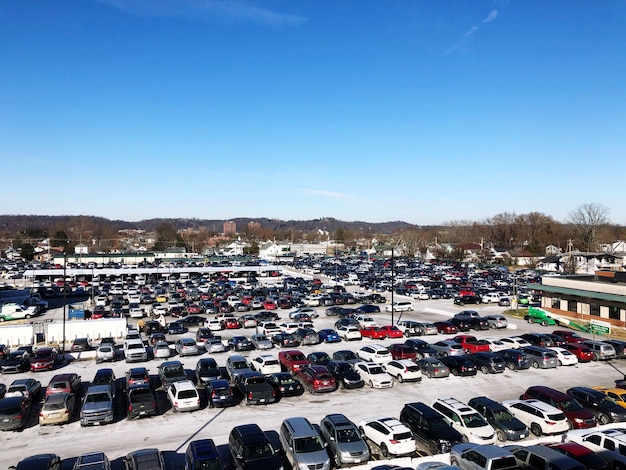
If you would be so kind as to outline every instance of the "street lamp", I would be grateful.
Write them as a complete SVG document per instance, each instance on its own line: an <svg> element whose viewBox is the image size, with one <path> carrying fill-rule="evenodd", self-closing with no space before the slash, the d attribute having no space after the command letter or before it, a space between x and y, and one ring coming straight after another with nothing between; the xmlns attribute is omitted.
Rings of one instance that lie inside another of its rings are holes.
<svg viewBox="0 0 626 470"><path fill-rule="evenodd" d="M66 303L66 269L67 255L64 250L63 279L62 285L63 287L63 311L62 334L62 351L64 355L65 353L66 325L67 308Z"/></svg>

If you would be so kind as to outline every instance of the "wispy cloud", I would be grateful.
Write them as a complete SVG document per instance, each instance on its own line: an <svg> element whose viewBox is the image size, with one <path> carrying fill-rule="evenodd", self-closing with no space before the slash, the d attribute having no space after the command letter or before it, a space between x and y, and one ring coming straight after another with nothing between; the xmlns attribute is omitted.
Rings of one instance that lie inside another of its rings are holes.
<svg viewBox="0 0 626 470"><path fill-rule="evenodd" d="M488 15L482 22L483 23L488 23L495 20L498 14L498 10L496 9L494 9L490 11Z"/></svg>
<svg viewBox="0 0 626 470"><path fill-rule="evenodd" d="M301 188L300 187L300 191L307 194L315 195L333 199L344 199L349 197L347 194L331 191L315 189Z"/></svg>
<svg viewBox="0 0 626 470"><path fill-rule="evenodd" d="M283 26L296 25L304 22L305 18L293 15L279 13L272 10L254 5L245 0L95 0L101 3L130 14L141 16L149 16L168 17L188 20L203 21L209 20L230 21L244 21L276 26Z"/></svg>
<svg viewBox="0 0 626 470"><path fill-rule="evenodd" d="M446 56L461 48L471 41L479 28L478 26L474 25L467 31L466 31L459 41L458 41L445 51L444 56ZM498 14L498 10L495 9L490 11L486 18L481 23L489 23L495 20Z"/></svg>

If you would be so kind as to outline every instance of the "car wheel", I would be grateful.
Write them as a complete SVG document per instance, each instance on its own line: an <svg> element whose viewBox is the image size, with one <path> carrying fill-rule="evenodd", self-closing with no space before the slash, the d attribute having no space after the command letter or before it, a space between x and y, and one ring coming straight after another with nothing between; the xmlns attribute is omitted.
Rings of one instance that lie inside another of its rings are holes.
<svg viewBox="0 0 626 470"><path fill-rule="evenodd" d="M497 439L501 442L505 442L506 441L506 437L503 431L499 429L496 432Z"/></svg>
<svg viewBox="0 0 626 470"><path fill-rule="evenodd" d="M401 374L398 374L397 377L397 379L399 383L403 383L404 381L404 380Z"/></svg>
<svg viewBox="0 0 626 470"><path fill-rule="evenodd" d="M542 435L542 430L539 424L535 423L532 423L530 429L530 430L532 433L534 435L538 437Z"/></svg>
<svg viewBox="0 0 626 470"><path fill-rule="evenodd" d="M548 322L545 320L544 319L541 323L541 326L545 326L544 327L548 325Z"/></svg>
<svg viewBox="0 0 626 470"><path fill-rule="evenodd" d="M451 371L450 371L453 376L458 376L458 370L456 369L451 369Z"/></svg>
<svg viewBox="0 0 626 470"><path fill-rule="evenodd" d="M539 368L539 365L537 361L534 361L532 365L534 369L535 367L536 369Z"/></svg>
<svg viewBox="0 0 626 470"><path fill-rule="evenodd" d="M462 442L464 443L468 443L469 441L468 437L466 436L468 435L463 435L462 438Z"/></svg>
<svg viewBox="0 0 626 470"><path fill-rule="evenodd" d="M562 366L563 365L561 360L558 360L558 366Z"/></svg>
<svg viewBox="0 0 626 470"><path fill-rule="evenodd" d="M533 319L530 317L528 317L527 320L528 323L531 324L533 323Z"/></svg>
<svg viewBox="0 0 626 470"><path fill-rule="evenodd" d="M389 456L389 452L387 447L383 442L380 446L381 453L384 457L388 457Z"/></svg>
<svg viewBox="0 0 626 470"><path fill-rule="evenodd" d="M374 388L373 382L371 379L369 382L369 386L372 388Z"/></svg>
<svg viewBox="0 0 626 470"><path fill-rule="evenodd" d="M450 461L451 465L454 465L459 466L459 463L457 459L455 458L451 458Z"/></svg>
<svg viewBox="0 0 626 470"><path fill-rule="evenodd" d="M338 454L334 454L333 461L334 459L334 466L337 468L341 468L342 463Z"/></svg>
<svg viewBox="0 0 626 470"><path fill-rule="evenodd" d="M437 443L433 441L432 440L429 444L429 450L432 455L436 455L439 453L439 449Z"/></svg>
<svg viewBox="0 0 626 470"><path fill-rule="evenodd" d="M429 379L432 378L432 373L431 371L427 371L426 375Z"/></svg>
<svg viewBox="0 0 626 470"><path fill-rule="evenodd" d="M482 366L481 368L481 372L484 374L488 374L489 372L488 368L486 367L488 366Z"/></svg>
<svg viewBox="0 0 626 470"><path fill-rule="evenodd" d="M598 416L598 422L603 425L610 423L611 421L608 415L607 415L603 413Z"/></svg>

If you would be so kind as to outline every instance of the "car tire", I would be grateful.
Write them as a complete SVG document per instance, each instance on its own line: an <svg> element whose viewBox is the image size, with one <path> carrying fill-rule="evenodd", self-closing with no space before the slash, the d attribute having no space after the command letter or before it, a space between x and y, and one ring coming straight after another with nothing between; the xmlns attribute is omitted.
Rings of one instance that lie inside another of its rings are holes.
<svg viewBox="0 0 626 470"><path fill-rule="evenodd" d="M499 442L506 442L506 437L503 431L499 429L496 431L496 435Z"/></svg>
<svg viewBox="0 0 626 470"><path fill-rule="evenodd" d="M372 388L374 388L373 382L371 379L369 382L369 386Z"/></svg>
<svg viewBox="0 0 626 470"><path fill-rule="evenodd" d="M484 374L489 374L489 370L488 370L487 366L482 366L481 368L481 372Z"/></svg>
<svg viewBox="0 0 626 470"><path fill-rule="evenodd" d="M512 363L508 363L507 366L508 369L511 370L515 370L515 365Z"/></svg>
<svg viewBox="0 0 626 470"><path fill-rule="evenodd" d="M429 446L429 450L432 455L436 455L439 454L439 448L436 442L432 441L430 441Z"/></svg>
<svg viewBox="0 0 626 470"><path fill-rule="evenodd" d="M404 383L404 379L400 373L397 375L397 379L399 383Z"/></svg>
<svg viewBox="0 0 626 470"><path fill-rule="evenodd" d="M598 423L602 425L609 424L611 421L610 417L607 415L603 413L598 416Z"/></svg>
<svg viewBox="0 0 626 470"><path fill-rule="evenodd" d="M545 327L546 326L548 326L548 322L546 320L542 320L540 324Z"/></svg>
<svg viewBox="0 0 626 470"><path fill-rule="evenodd" d="M432 373L431 371L427 371L426 375L429 379L432 378Z"/></svg>
<svg viewBox="0 0 626 470"><path fill-rule="evenodd" d="M539 365L537 361L534 361L532 364L533 368L538 369L539 367Z"/></svg>
<svg viewBox="0 0 626 470"><path fill-rule="evenodd" d="M453 465L454 465L458 467L460 465L457 459L455 458L451 458L450 460L450 464Z"/></svg>
<svg viewBox="0 0 626 470"><path fill-rule="evenodd" d="M383 443L381 443L380 447L381 453L386 459L389 455L389 452L387 446Z"/></svg>
<svg viewBox="0 0 626 470"><path fill-rule="evenodd" d="M538 437L542 435L542 430L540 425L536 423L532 423L530 427L530 430L532 434Z"/></svg>

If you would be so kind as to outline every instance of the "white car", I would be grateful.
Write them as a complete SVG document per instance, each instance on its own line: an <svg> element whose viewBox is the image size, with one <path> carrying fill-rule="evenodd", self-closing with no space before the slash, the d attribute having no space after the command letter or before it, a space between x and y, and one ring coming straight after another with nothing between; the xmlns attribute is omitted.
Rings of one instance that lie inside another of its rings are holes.
<svg viewBox="0 0 626 470"><path fill-rule="evenodd" d="M386 457L393 455L397 456L409 454L416 450L416 443L410 430L396 418L386 417L381 418L370 418L362 420L358 423L359 429L364 436L379 447L382 455Z"/></svg>
<svg viewBox="0 0 626 470"><path fill-rule="evenodd" d="M210 331L220 331L224 328L223 327L221 323L220 320L219 320L215 318L211 318L206 320L205 325Z"/></svg>
<svg viewBox="0 0 626 470"><path fill-rule="evenodd" d="M483 338L483 340L487 342L489 344L489 348L491 352L496 352L511 348L511 347L498 339L492 338Z"/></svg>
<svg viewBox="0 0 626 470"><path fill-rule="evenodd" d="M362 328L371 327L375 327L379 326L377 322L370 316L366 315L358 315L356 318Z"/></svg>
<svg viewBox="0 0 626 470"><path fill-rule="evenodd" d="M306 307L302 308L299 308L290 312L289 313L289 318L292 319L298 314L305 314L309 315L312 319L318 318L319 316L316 309L311 307Z"/></svg>
<svg viewBox="0 0 626 470"><path fill-rule="evenodd" d="M573 353L566 349L559 347L548 347L556 353L559 364L559 366L567 366L574 365L578 364L578 359Z"/></svg>
<svg viewBox="0 0 626 470"><path fill-rule="evenodd" d="M414 361L407 359L403 359L399 360L393 360L383 365L384 370L390 375L395 378L398 382L402 383L406 381L414 382L418 382L422 380L422 374L420 369Z"/></svg>
<svg viewBox="0 0 626 470"><path fill-rule="evenodd" d="M263 354L265 355L258 356L252 359L250 363L252 370L260 372L264 375L268 375L281 372L281 364L275 356L268 354Z"/></svg>
<svg viewBox="0 0 626 470"><path fill-rule="evenodd" d="M304 304L309 307L315 307L320 306L321 299L319 295L313 295L311 296L305 297L303 300Z"/></svg>
<svg viewBox="0 0 626 470"><path fill-rule="evenodd" d="M395 302L391 304L386 305L385 310L387 312L392 312L392 311L396 312L413 311L413 306L411 302L407 301L401 301L399 302Z"/></svg>
<svg viewBox="0 0 626 470"><path fill-rule="evenodd" d="M368 362L374 362L380 364L388 362L393 359L390 352L386 347L376 344L371 344L362 347L356 352L358 357L362 360Z"/></svg>
<svg viewBox="0 0 626 470"><path fill-rule="evenodd" d="M339 337L346 341L357 340L361 340L362 336L361 332L359 328L355 326L341 326L336 330Z"/></svg>
<svg viewBox="0 0 626 470"><path fill-rule="evenodd" d="M264 321L257 324L257 331L261 334L263 334L270 338L274 335L283 331L275 322L268 321Z"/></svg>
<svg viewBox="0 0 626 470"><path fill-rule="evenodd" d="M144 317L144 313L143 309L138 305L140 304L131 304L129 307L129 316L132 318L142 318Z"/></svg>
<svg viewBox="0 0 626 470"><path fill-rule="evenodd" d="M430 299L430 295L426 292L424 291L420 291L414 294L413 293L413 298L417 300L428 300Z"/></svg>
<svg viewBox="0 0 626 470"><path fill-rule="evenodd" d="M499 340L508 346L506 348L512 348L516 349L529 346L533 346L529 342L522 338L518 336L513 336L509 337L504 337Z"/></svg>
<svg viewBox="0 0 626 470"><path fill-rule="evenodd" d="M100 345L96 351L96 361L100 362L103 361L115 361L116 355L114 345L109 343L105 343Z"/></svg>
<svg viewBox="0 0 626 470"><path fill-rule="evenodd" d="M279 325L280 329L285 333L288 333L292 334L293 333L300 328L300 324L296 322L284 322Z"/></svg>
<svg viewBox="0 0 626 470"><path fill-rule="evenodd" d="M452 397L437 398L432 404L432 408L443 414L450 424L455 429L463 435L465 442L480 444L496 444L496 431L479 412L466 404Z"/></svg>
<svg viewBox="0 0 626 470"><path fill-rule="evenodd" d="M360 378L372 388L389 388L393 387L393 381L391 376L386 372L381 364L370 362L358 362L353 365L355 371L359 374Z"/></svg>
<svg viewBox="0 0 626 470"><path fill-rule="evenodd" d="M185 380L172 383L167 391L167 396L172 405L173 411L193 411L200 408L200 396L193 382L189 380Z"/></svg>
<svg viewBox="0 0 626 470"><path fill-rule="evenodd" d="M171 354L171 350L168 343L164 341L158 341L153 347L153 354L155 358L160 358L164 359L169 358Z"/></svg>
<svg viewBox="0 0 626 470"><path fill-rule="evenodd" d="M528 400L505 400L502 403L514 416L525 424L535 436L558 434L568 432L570 425L568 420L560 409L536 399L530 399Z"/></svg>

